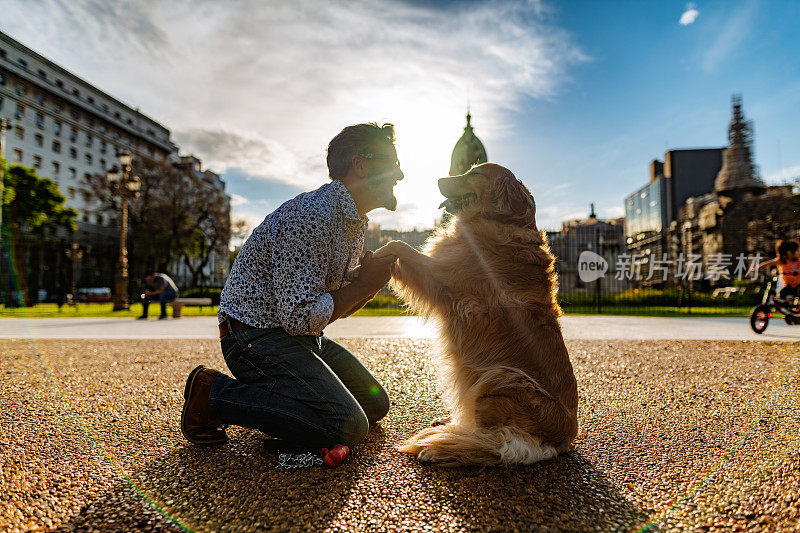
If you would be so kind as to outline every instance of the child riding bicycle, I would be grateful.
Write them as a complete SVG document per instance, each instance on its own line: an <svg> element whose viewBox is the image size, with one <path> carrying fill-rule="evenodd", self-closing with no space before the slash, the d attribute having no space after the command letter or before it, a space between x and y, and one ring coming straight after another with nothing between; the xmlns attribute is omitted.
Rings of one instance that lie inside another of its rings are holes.
<svg viewBox="0 0 800 533"><path fill-rule="evenodd" d="M779 293L779 297L789 303L796 300L800 293L800 242L794 240L783 240L776 242L776 258L759 264L758 269L760 270L777 265L783 286Z"/></svg>

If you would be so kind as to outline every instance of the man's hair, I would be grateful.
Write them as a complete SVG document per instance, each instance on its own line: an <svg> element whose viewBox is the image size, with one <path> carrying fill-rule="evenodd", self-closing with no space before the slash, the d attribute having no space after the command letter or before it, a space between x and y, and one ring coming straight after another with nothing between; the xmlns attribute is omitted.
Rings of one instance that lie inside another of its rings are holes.
<svg viewBox="0 0 800 533"><path fill-rule="evenodd" d="M778 256L781 264L784 264L788 262L788 253L797 251L800 247L800 243L796 240L781 240L776 245L776 253Z"/></svg>
<svg viewBox="0 0 800 533"><path fill-rule="evenodd" d="M330 179L341 179L345 177L351 168L353 155L371 152L379 142L395 143L394 125L387 123L380 126L376 123L372 122L347 126L329 142L327 153L327 162Z"/></svg>

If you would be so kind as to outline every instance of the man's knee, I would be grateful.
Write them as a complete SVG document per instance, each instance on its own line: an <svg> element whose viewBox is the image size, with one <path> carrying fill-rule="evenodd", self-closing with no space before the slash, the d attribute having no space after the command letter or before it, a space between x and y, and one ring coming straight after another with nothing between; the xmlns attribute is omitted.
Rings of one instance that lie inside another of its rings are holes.
<svg viewBox="0 0 800 533"><path fill-rule="evenodd" d="M347 416L343 423L341 428L336 433L334 439L336 444L343 444L348 446L352 446L362 441L367 435L369 428L369 421L364 411L359 408L355 410Z"/></svg>
<svg viewBox="0 0 800 533"><path fill-rule="evenodd" d="M385 417L390 408L390 400L385 390L382 387L378 386L370 396L370 401L365 405L363 407L369 423L374 423Z"/></svg>

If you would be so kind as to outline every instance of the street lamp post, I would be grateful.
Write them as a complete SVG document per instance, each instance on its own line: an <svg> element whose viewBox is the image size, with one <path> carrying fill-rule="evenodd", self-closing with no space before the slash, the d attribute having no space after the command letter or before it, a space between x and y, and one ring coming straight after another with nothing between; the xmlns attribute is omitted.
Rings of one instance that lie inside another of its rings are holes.
<svg viewBox="0 0 800 533"><path fill-rule="evenodd" d="M0 158L4 158L5 143L5 139L6 131L8 128L8 123L7 119L0 119ZM2 202L4 191L4 174L1 166L0 169L0 226L2 223ZM2 238L0 235L0 242L2 242Z"/></svg>
<svg viewBox="0 0 800 533"><path fill-rule="evenodd" d="M71 300L70 304L77 309L77 276L78 262L83 256L83 251L80 250L78 242L72 242L71 247L66 250L66 255L72 262L71 289Z"/></svg>
<svg viewBox="0 0 800 533"><path fill-rule="evenodd" d="M131 175L131 169L132 155L126 150L118 154L121 170L115 167L107 172L107 179L113 191L121 198L121 222L120 251L115 276L114 311L129 310L128 295L128 262L126 245L128 226L128 201L137 197L141 186L140 178Z"/></svg>

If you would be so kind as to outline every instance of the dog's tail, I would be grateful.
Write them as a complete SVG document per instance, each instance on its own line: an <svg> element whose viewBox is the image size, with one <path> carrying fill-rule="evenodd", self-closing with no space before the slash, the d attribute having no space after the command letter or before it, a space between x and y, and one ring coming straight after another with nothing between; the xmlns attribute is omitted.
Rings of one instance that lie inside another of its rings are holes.
<svg viewBox="0 0 800 533"><path fill-rule="evenodd" d="M512 426L492 428L474 428L450 424L426 428L415 435L399 448L400 451L416 455L420 461L437 463L443 466L454 466L477 465L486 466L524 464L529 464L555 457L558 453L555 447L543 444L541 439L533 436L522 430Z"/></svg>

